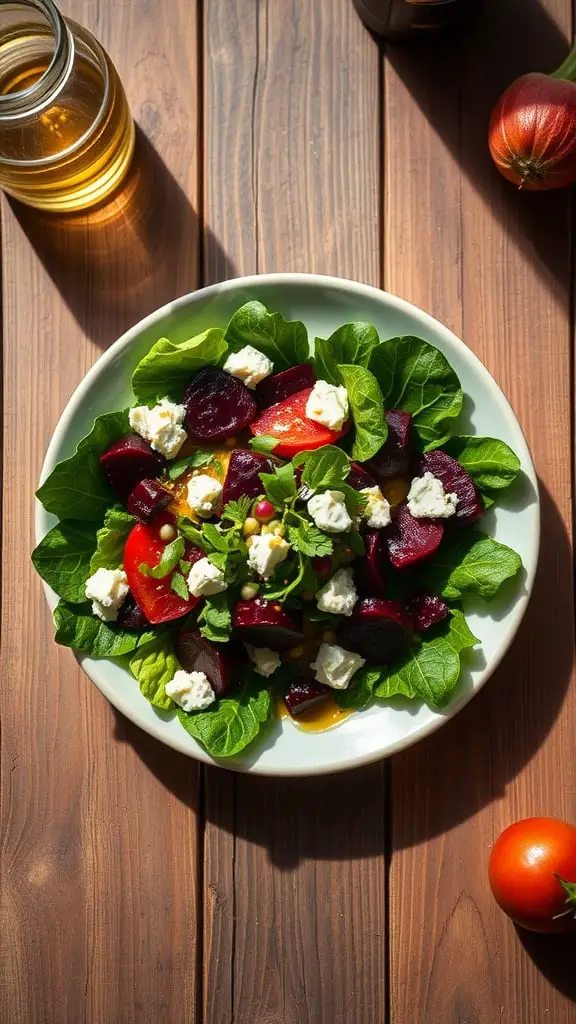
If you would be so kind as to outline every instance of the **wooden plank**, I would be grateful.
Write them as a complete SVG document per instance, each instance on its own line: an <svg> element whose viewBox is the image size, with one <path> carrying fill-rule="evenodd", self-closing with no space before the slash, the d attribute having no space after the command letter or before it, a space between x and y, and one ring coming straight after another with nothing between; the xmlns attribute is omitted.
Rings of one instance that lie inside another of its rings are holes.
<svg viewBox="0 0 576 1024"><path fill-rule="evenodd" d="M285 270L341 274L378 284L380 279L378 183L378 56L376 46L359 22L348 0L289 1L214 0L206 7L205 218L239 273ZM381 1024L385 1019L385 864L384 769L379 766L334 779L268 780L208 771L206 796L205 1015L210 1024L248 1024L312 1020L318 1024ZM210 282L222 277L222 267L206 245L206 273Z"/></svg>
<svg viewBox="0 0 576 1024"><path fill-rule="evenodd" d="M0 1018L4 1021L43 1024L196 1021L197 824L198 772L196 764L159 745L116 714L78 669L70 652L56 648L45 598L31 568L33 492L46 446L65 401L100 351L133 321L169 298L197 285L198 265L197 194L196 3L180 0L160 9L145 2L96 6L87 0L70 0L65 10L95 31L118 64L134 112L150 141L123 194L97 214L63 221L2 207L5 371L3 556L5 565L2 643L2 790L3 824L1 928L4 951Z"/></svg>
<svg viewBox="0 0 576 1024"><path fill-rule="evenodd" d="M542 484L543 552L533 601L513 650L483 692L441 732L394 760L392 768L393 843L390 944L392 1021L505 1022L512 1024L568 1024L574 1014L574 945L520 937L492 901L485 874L490 847L502 828L519 817L543 813L575 819L576 777L573 754L575 695L571 683L574 645L571 540L570 240L567 195L521 195L500 178L490 162L485 143L488 114L501 89L522 71L554 68L563 57L570 20L570 0L549 0L541 5L520 0L504 5L486 0L484 19L458 50L452 43L427 51L390 50L386 66L385 116L387 120L386 286L422 306L454 328L487 365L510 398L528 437Z"/></svg>

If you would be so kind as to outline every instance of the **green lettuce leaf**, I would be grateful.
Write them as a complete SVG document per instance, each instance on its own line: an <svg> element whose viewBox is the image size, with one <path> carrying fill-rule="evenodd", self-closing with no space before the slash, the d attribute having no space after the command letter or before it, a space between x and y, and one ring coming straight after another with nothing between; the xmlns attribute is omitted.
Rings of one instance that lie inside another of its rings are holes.
<svg viewBox="0 0 576 1024"><path fill-rule="evenodd" d="M461 413L463 394L458 377L443 354L436 348L420 338L407 336L390 339L372 351L369 367L380 385L386 409L401 409L412 414L412 425L425 449L435 448L444 443L450 435L454 418Z"/></svg>
<svg viewBox="0 0 576 1024"><path fill-rule="evenodd" d="M137 402L152 406L166 396L175 401L180 401L185 389L196 372L208 365L214 366L219 363L227 350L223 328L211 328L192 338L183 342L175 343L166 338L159 339L137 365L132 376L132 388Z"/></svg>
<svg viewBox="0 0 576 1024"><path fill-rule="evenodd" d="M139 633L126 630L114 623L106 623L91 614L91 604L73 605L61 600L53 613L56 630L55 640L59 644L98 658L111 658L130 653L141 645L155 639L156 635L153 629Z"/></svg>
<svg viewBox="0 0 576 1024"><path fill-rule="evenodd" d="M141 645L132 655L130 661L130 670L138 682L141 691L148 701L155 706L164 709L169 709L175 706L171 698L166 695L165 688L166 684L172 680L175 674L181 667L174 652L171 639L166 636L158 636L150 642Z"/></svg>
<svg viewBox="0 0 576 1024"><path fill-rule="evenodd" d="M99 529L96 535L97 545L90 562L90 576L99 568L115 569L122 565L124 546L127 538L137 520L121 506L117 505L109 509L106 513L103 526Z"/></svg>
<svg viewBox="0 0 576 1024"><path fill-rule="evenodd" d="M522 566L521 558L515 551L476 530L462 530L446 536L433 560L419 571L419 578L425 587L449 600L459 600L465 593L475 593L487 600L491 600L505 581L517 575Z"/></svg>
<svg viewBox="0 0 576 1024"><path fill-rule="evenodd" d="M246 682L237 696L222 699L213 707L202 712L187 713L181 709L178 710L178 718L188 733L201 743L210 755L216 758L231 757L237 755L256 739L262 728L272 718L272 699L268 689L262 689L262 681L251 677Z"/></svg>
<svg viewBox="0 0 576 1024"><path fill-rule="evenodd" d="M50 530L32 553L32 561L36 570L45 582L62 598L71 603L82 603L86 601L85 588L86 581L91 574L91 560L96 544L96 524L73 521L63 521Z"/></svg>
<svg viewBox="0 0 576 1024"><path fill-rule="evenodd" d="M35 494L45 509L61 519L71 519L102 523L106 510L114 503L115 495L107 482L99 462L99 455L129 431L128 410L118 412L108 413L97 417L89 434L81 440L74 455L58 464Z"/></svg>
<svg viewBox="0 0 576 1024"><path fill-rule="evenodd" d="M248 345L255 347L273 362L275 373L309 360L309 342L305 325L298 321L287 321L278 313L270 313L264 304L258 301L250 301L234 313L226 329L225 338L232 350L237 351Z"/></svg>
<svg viewBox="0 0 576 1024"><path fill-rule="evenodd" d="M378 452L388 437L388 427L384 412L383 397L377 380L373 374L363 366L339 365L338 369L344 385L347 389L351 412L355 428L355 436L351 451L352 458L361 462L368 460Z"/></svg>
<svg viewBox="0 0 576 1024"><path fill-rule="evenodd" d="M443 446L444 450L459 462L472 478L481 492L491 497L493 491L498 491L509 487L517 477L520 470L520 460L505 442L493 438L473 436L453 436Z"/></svg>
<svg viewBox="0 0 576 1024"><path fill-rule="evenodd" d="M343 382L339 370L339 364L352 364L358 366L368 367L370 356L373 350L380 342L379 336L374 326L363 322L353 322L339 327L328 339L315 338L313 364L318 378L338 385Z"/></svg>

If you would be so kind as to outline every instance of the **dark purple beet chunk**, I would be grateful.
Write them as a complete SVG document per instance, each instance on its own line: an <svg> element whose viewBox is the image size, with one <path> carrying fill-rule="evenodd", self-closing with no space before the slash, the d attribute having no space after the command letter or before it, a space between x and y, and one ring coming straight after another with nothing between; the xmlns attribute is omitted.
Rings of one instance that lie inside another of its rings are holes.
<svg viewBox="0 0 576 1024"><path fill-rule="evenodd" d="M369 529L364 533L365 554L356 560L354 566L357 589L363 596L385 596L385 579L386 569L389 563L387 545L382 531Z"/></svg>
<svg viewBox="0 0 576 1024"><path fill-rule="evenodd" d="M155 479L144 479L137 484L127 499L127 508L129 512L143 522L148 522L171 502L172 494Z"/></svg>
<svg viewBox="0 0 576 1024"><path fill-rule="evenodd" d="M440 450L434 450L423 455L420 460L419 471L422 475L428 471L441 481L446 492L456 494L458 498L456 512L452 519L459 524L471 523L480 517L483 513L482 500L471 477L463 467L451 456Z"/></svg>
<svg viewBox="0 0 576 1024"><path fill-rule="evenodd" d="M433 555L437 550L443 538L444 528L442 524L436 520L424 519L418 519L412 516L406 504L401 504L396 510L393 521L385 530L390 561L395 568L401 569L418 562Z"/></svg>
<svg viewBox="0 0 576 1024"><path fill-rule="evenodd" d="M412 595L406 603L413 619L415 632L421 633L446 619L450 611L449 607L440 596L429 592L422 591Z"/></svg>
<svg viewBox="0 0 576 1024"><path fill-rule="evenodd" d="M258 647L265 647L277 651L285 650L300 644L305 640L298 621L281 608L278 602L261 598L237 602L233 612L233 638Z"/></svg>
<svg viewBox="0 0 576 1024"><path fill-rule="evenodd" d="M188 562L192 565L206 556L206 552L190 543L187 543L183 560Z"/></svg>
<svg viewBox="0 0 576 1024"><path fill-rule="evenodd" d="M259 473L269 473L273 472L275 461L262 454L242 449L234 449L231 455L221 497L222 506L232 500L236 500L242 496L256 498L265 492L259 477Z"/></svg>
<svg viewBox="0 0 576 1024"><path fill-rule="evenodd" d="M367 468L374 474L377 479L381 480L405 475L408 471L410 462L412 445L411 418L410 414L401 410L389 410L384 414L388 424L388 438L378 453L366 463Z"/></svg>
<svg viewBox="0 0 576 1024"><path fill-rule="evenodd" d="M166 465L166 461L159 453L155 452L145 440L137 434L124 436L100 456L100 463L108 481L121 500L125 501L140 481L146 478L153 478L159 476Z"/></svg>
<svg viewBox="0 0 576 1024"><path fill-rule="evenodd" d="M217 697L221 697L231 689L247 661L246 653L241 645L231 642L224 644L212 644L197 632L192 630L182 630L175 638L175 653L183 669L188 672L203 672L207 677Z"/></svg>
<svg viewBox="0 0 576 1024"><path fill-rule="evenodd" d="M317 682L311 678L300 678L291 683L284 697L284 701L287 708L291 715L296 716L325 701L329 694L329 688Z"/></svg>
<svg viewBox="0 0 576 1024"><path fill-rule="evenodd" d="M352 461L349 474L345 482L358 491L371 487L377 486L377 481L365 468L357 463Z"/></svg>
<svg viewBox="0 0 576 1024"><path fill-rule="evenodd" d="M151 625L143 610L137 603L133 596L130 592L118 612L117 623L122 627L129 630L140 631L145 629Z"/></svg>
<svg viewBox="0 0 576 1024"><path fill-rule="evenodd" d="M303 363L266 378L257 385L254 392L259 409L265 409L303 390L314 387L316 377L313 367L309 364Z"/></svg>
<svg viewBox="0 0 576 1024"><path fill-rule="evenodd" d="M207 367L198 372L184 394L183 403L186 408L186 430L198 441L218 442L232 436L246 427L254 420L257 412L256 402L250 390L238 379L219 369Z"/></svg>
<svg viewBox="0 0 576 1024"><path fill-rule="evenodd" d="M376 598L366 598L358 601L351 616L341 622L338 632L338 643L345 649L356 652L370 664L385 665L390 664L397 659L407 646L412 632L412 623L411 618L398 602Z"/></svg>

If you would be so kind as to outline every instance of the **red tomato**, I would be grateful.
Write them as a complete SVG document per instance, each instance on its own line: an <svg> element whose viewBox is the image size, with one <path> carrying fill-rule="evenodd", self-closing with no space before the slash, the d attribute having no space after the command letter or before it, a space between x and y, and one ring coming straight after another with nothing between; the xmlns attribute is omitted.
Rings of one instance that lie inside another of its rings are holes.
<svg viewBox="0 0 576 1024"><path fill-rule="evenodd" d="M576 926L576 827L557 819L546 817L535 817L519 821L507 828L501 835L493 848L489 863L489 879L493 894L500 907L519 925L532 931L551 932L570 930Z"/></svg>
<svg viewBox="0 0 576 1024"><path fill-rule="evenodd" d="M158 564L166 543L160 539L159 532L161 527L167 523L173 525L175 521L170 513L161 513L149 524L139 523L132 529L125 544L123 562L131 592L151 623L157 624L180 618L192 610L198 603L199 599L191 596L187 602L171 590L171 580L173 573L161 579L156 579L146 576L139 571L139 567L143 562L153 567ZM191 562L198 560L204 554L190 544L184 557Z"/></svg>
<svg viewBox="0 0 576 1024"><path fill-rule="evenodd" d="M309 388L299 392L268 408L251 424L250 429L254 435L265 435L279 438L279 443L274 449L274 454L290 457L304 450L312 450L328 444L333 444L348 431L350 424L346 423L341 431L331 430L307 418L305 414L306 403L313 389Z"/></svg>

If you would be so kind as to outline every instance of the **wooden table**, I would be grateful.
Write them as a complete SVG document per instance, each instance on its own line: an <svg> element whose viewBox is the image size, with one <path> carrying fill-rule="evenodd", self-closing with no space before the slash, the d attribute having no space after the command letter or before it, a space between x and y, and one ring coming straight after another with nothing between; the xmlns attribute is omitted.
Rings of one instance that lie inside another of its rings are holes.
<svg viewBox="0 0 576 1024"><path fill-rule="evenodd" d="M4 964L0 1013L1 1024L385 1024L572 1024L576 1019L576 944L518 934L491 900L485 871L491 844L507 822L535 812L576 818L571 472L573 387L572 222L569 194L521 195L499 177L489 162L485 138L488 113L501 88L522 71L559 65L571 27L571 0L486 0L484 19L462 44L380 51L346 0L66 0L65 11L95 31L115 58L141 131L138 164L122 197L105 212L63 223L2 203L4 390L4 590L2 632L2 774L3 820L1 919ZM482 693L439 733L390 761L340 777L285 782L204 769L156 743L115 713L79 670L70 652L54 646L49 611L31 566L33 491L46 445L69 394L98 356L126 327L173 296L231 276L271 270L334 273L386 288L422 306L463 337L494 374L518 413L531 445L542 486L543 550L534 600L513 650Z"/></svg>

